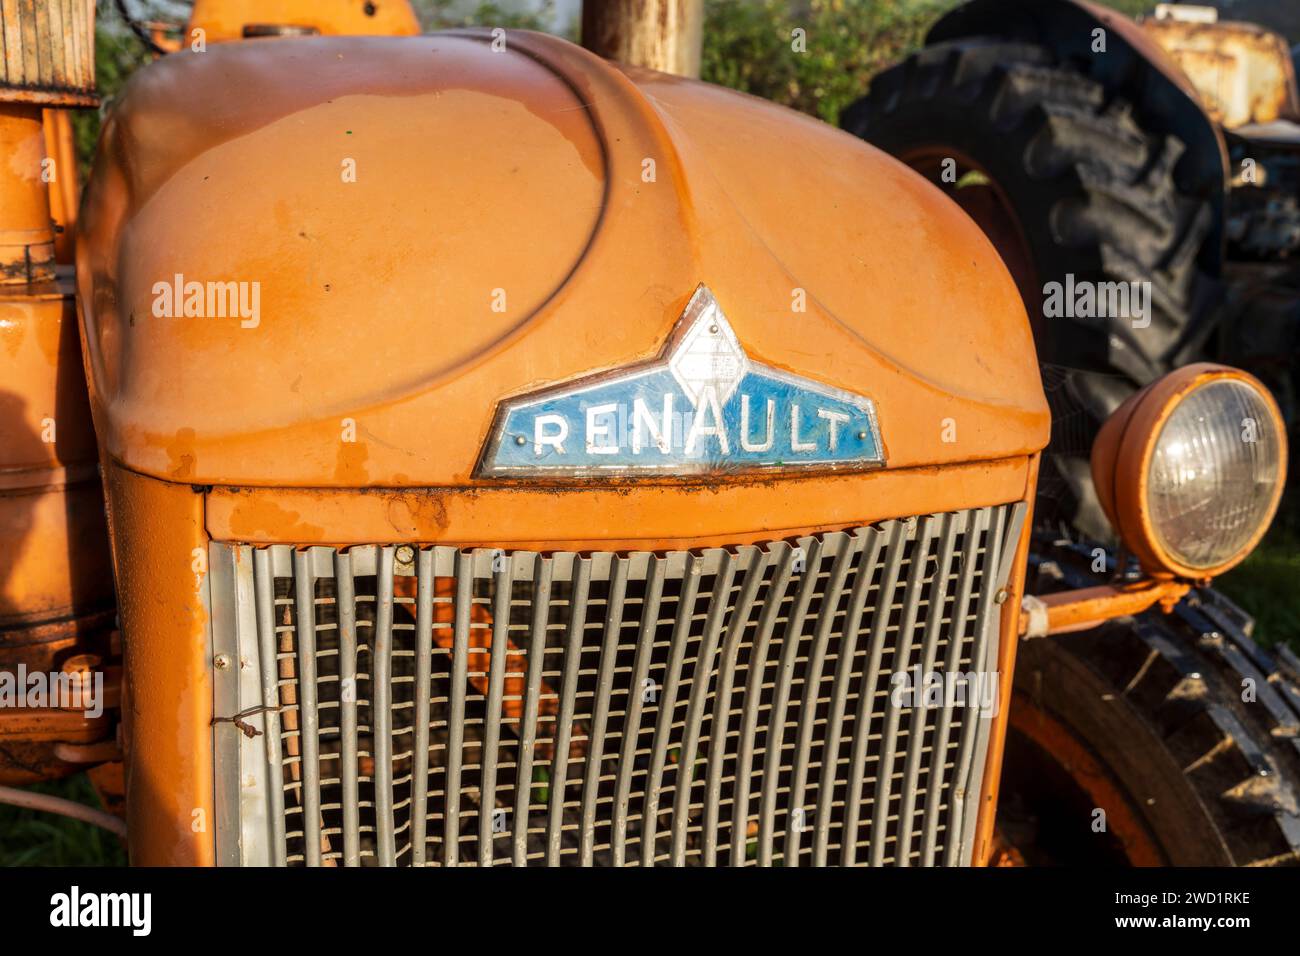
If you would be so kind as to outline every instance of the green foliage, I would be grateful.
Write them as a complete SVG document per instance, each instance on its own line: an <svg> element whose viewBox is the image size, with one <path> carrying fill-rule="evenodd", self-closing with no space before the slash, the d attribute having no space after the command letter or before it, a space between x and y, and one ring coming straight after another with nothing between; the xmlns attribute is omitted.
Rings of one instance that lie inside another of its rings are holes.
<svg viewBox="0 0 1300 956"><path fill-rule="evenodd" d="M941 15L962 4L957 0L761 0L706 0L702 77L706 80L760 96L835 123L844 108L865 93L874 74L896 63L921 46L926 32ZM1133 17L1154 10L1154 0L1102 0L1107 5ZM804 30L804 53L794 49L794 30Z"/></svg>
<svg viewBox="0 0 1300 956"><path fill-rule="evenodd" d="M0 866L122 866L126 864L126 855L119 838L92 824L48 813L0 804ZM78 774L65 780L32 786L31 791L55 795L92 806L100 806L93 788L85 774Z"/></svg>
<svg viewBox="0 0 1300 956"><path fill-rule="evenodd" d="M553 8L552 0L535 4L535 12L514 12L505 10L499 3L481 2L470 13L455 13L451 7L458 5L452 0L412 0L412 5L424 31L472 26L500 27L510 29L543 30L549 21L549 15Z"/></svg>
<svg viewBox="0 0 1300 956"><path fill-rule="evenodd" d="M1102 0L1103 5L1110 7L1130 17L1136 17L1152 13L1156 6L1155 0Z"/></svg>
<svg viewBox="0 0 1300 956"><path fill-rule="evenodd" d="M1282 506L1268 533L1257 549L1239 567L1216 580L1216 586L1256 618L1256 638L1266 646L1285 643L1300 654L1300 590L1296 585L1300 580L1300 489L1290 488L1283 500Z"/></svg>
<svg viewBox="0 0 1300 956"><path fill-rule="evenodd" d="M706 5L702 78L763 97L835 123L841 110L865 93L871 76L918 48L929 25L952 3L947 0L915 0L911 2L884 2L880 0L813 0L799 5L777 0L711 0Z"/></svg>

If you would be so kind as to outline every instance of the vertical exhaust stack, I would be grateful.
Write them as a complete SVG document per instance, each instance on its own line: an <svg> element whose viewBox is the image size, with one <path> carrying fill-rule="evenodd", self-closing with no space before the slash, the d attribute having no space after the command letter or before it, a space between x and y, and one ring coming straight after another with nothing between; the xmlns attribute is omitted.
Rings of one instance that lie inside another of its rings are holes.
<svg viewBox="0 0 1300 956"><path fill-rule="evenodd" d="M700 76L703 18L703 0L604 0L584 3L582 19L582 44L600 56L623 63L694 78Z"/></svg>

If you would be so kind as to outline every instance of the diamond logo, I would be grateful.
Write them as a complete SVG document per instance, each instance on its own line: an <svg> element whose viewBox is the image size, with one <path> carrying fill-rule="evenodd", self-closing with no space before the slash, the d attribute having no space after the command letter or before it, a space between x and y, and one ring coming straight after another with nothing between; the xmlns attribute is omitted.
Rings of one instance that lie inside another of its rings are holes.
<svg viewBox="0 0 1300 956"><path fill-rule="evenodd" d="M747 372L748 363L744 351L718 303L706 288L700 288L693 297L684 315L684 333L669 358L669 367L674 377L693 405L698 405L706 389L711 387L720 405L725 406Z"/></svg>

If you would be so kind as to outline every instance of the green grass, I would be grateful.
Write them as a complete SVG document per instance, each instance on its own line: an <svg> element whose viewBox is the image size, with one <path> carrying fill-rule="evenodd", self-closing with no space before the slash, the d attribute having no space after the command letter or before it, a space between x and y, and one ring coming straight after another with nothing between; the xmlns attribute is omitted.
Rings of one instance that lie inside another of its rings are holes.
<svg viewBox="0 0 1300 956"><path fill-rule="evenodd" d="M1300 654L1300 487L1292 484L1268 533L1254 553L1242 565L1217 580L1219 589L1256 619L1255 637L1265 646L1285 643Z"/></svg>
<svg viewBox="0 0 1300 956"><path fill-rule="evenodd" d="M0 804L0 866L122 866L126 864L126 854L118 838L99 827L53 814ZM29 789L100 807L89 779L83 773L58 781L34 786Z"/></svg>

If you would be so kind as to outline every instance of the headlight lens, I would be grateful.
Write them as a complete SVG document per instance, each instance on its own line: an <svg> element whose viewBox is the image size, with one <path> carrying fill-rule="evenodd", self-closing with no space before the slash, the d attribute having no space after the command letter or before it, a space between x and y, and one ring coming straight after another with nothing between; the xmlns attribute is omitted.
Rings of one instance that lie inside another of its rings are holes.
<svg viewBox="0 0 1300 956"><path fill-rule="evenodd" d="M1255 387L1235 378L1210 381L1184 396L1167 419L1157 438L1148 472L1147 496L1151 525L1160 546L1174 559L1190 568L1207 569L1222 565L1247 546L1271 514L1282 466L1275 416Z"/></svg>
<svg viewBox="0 0 1300 956"><path fill-rule="evenodd" d="M1104 423L1093 446L1092 471L1098 499L1114 527L1148 575L1202 580L1222 573L1244 560L1261 538L1278 506L1286 473L1287 438L1281 413L1268 390L1255 378L1237 368L1205 363L1180 368L1153 382L1129 398Z"/></svg>

